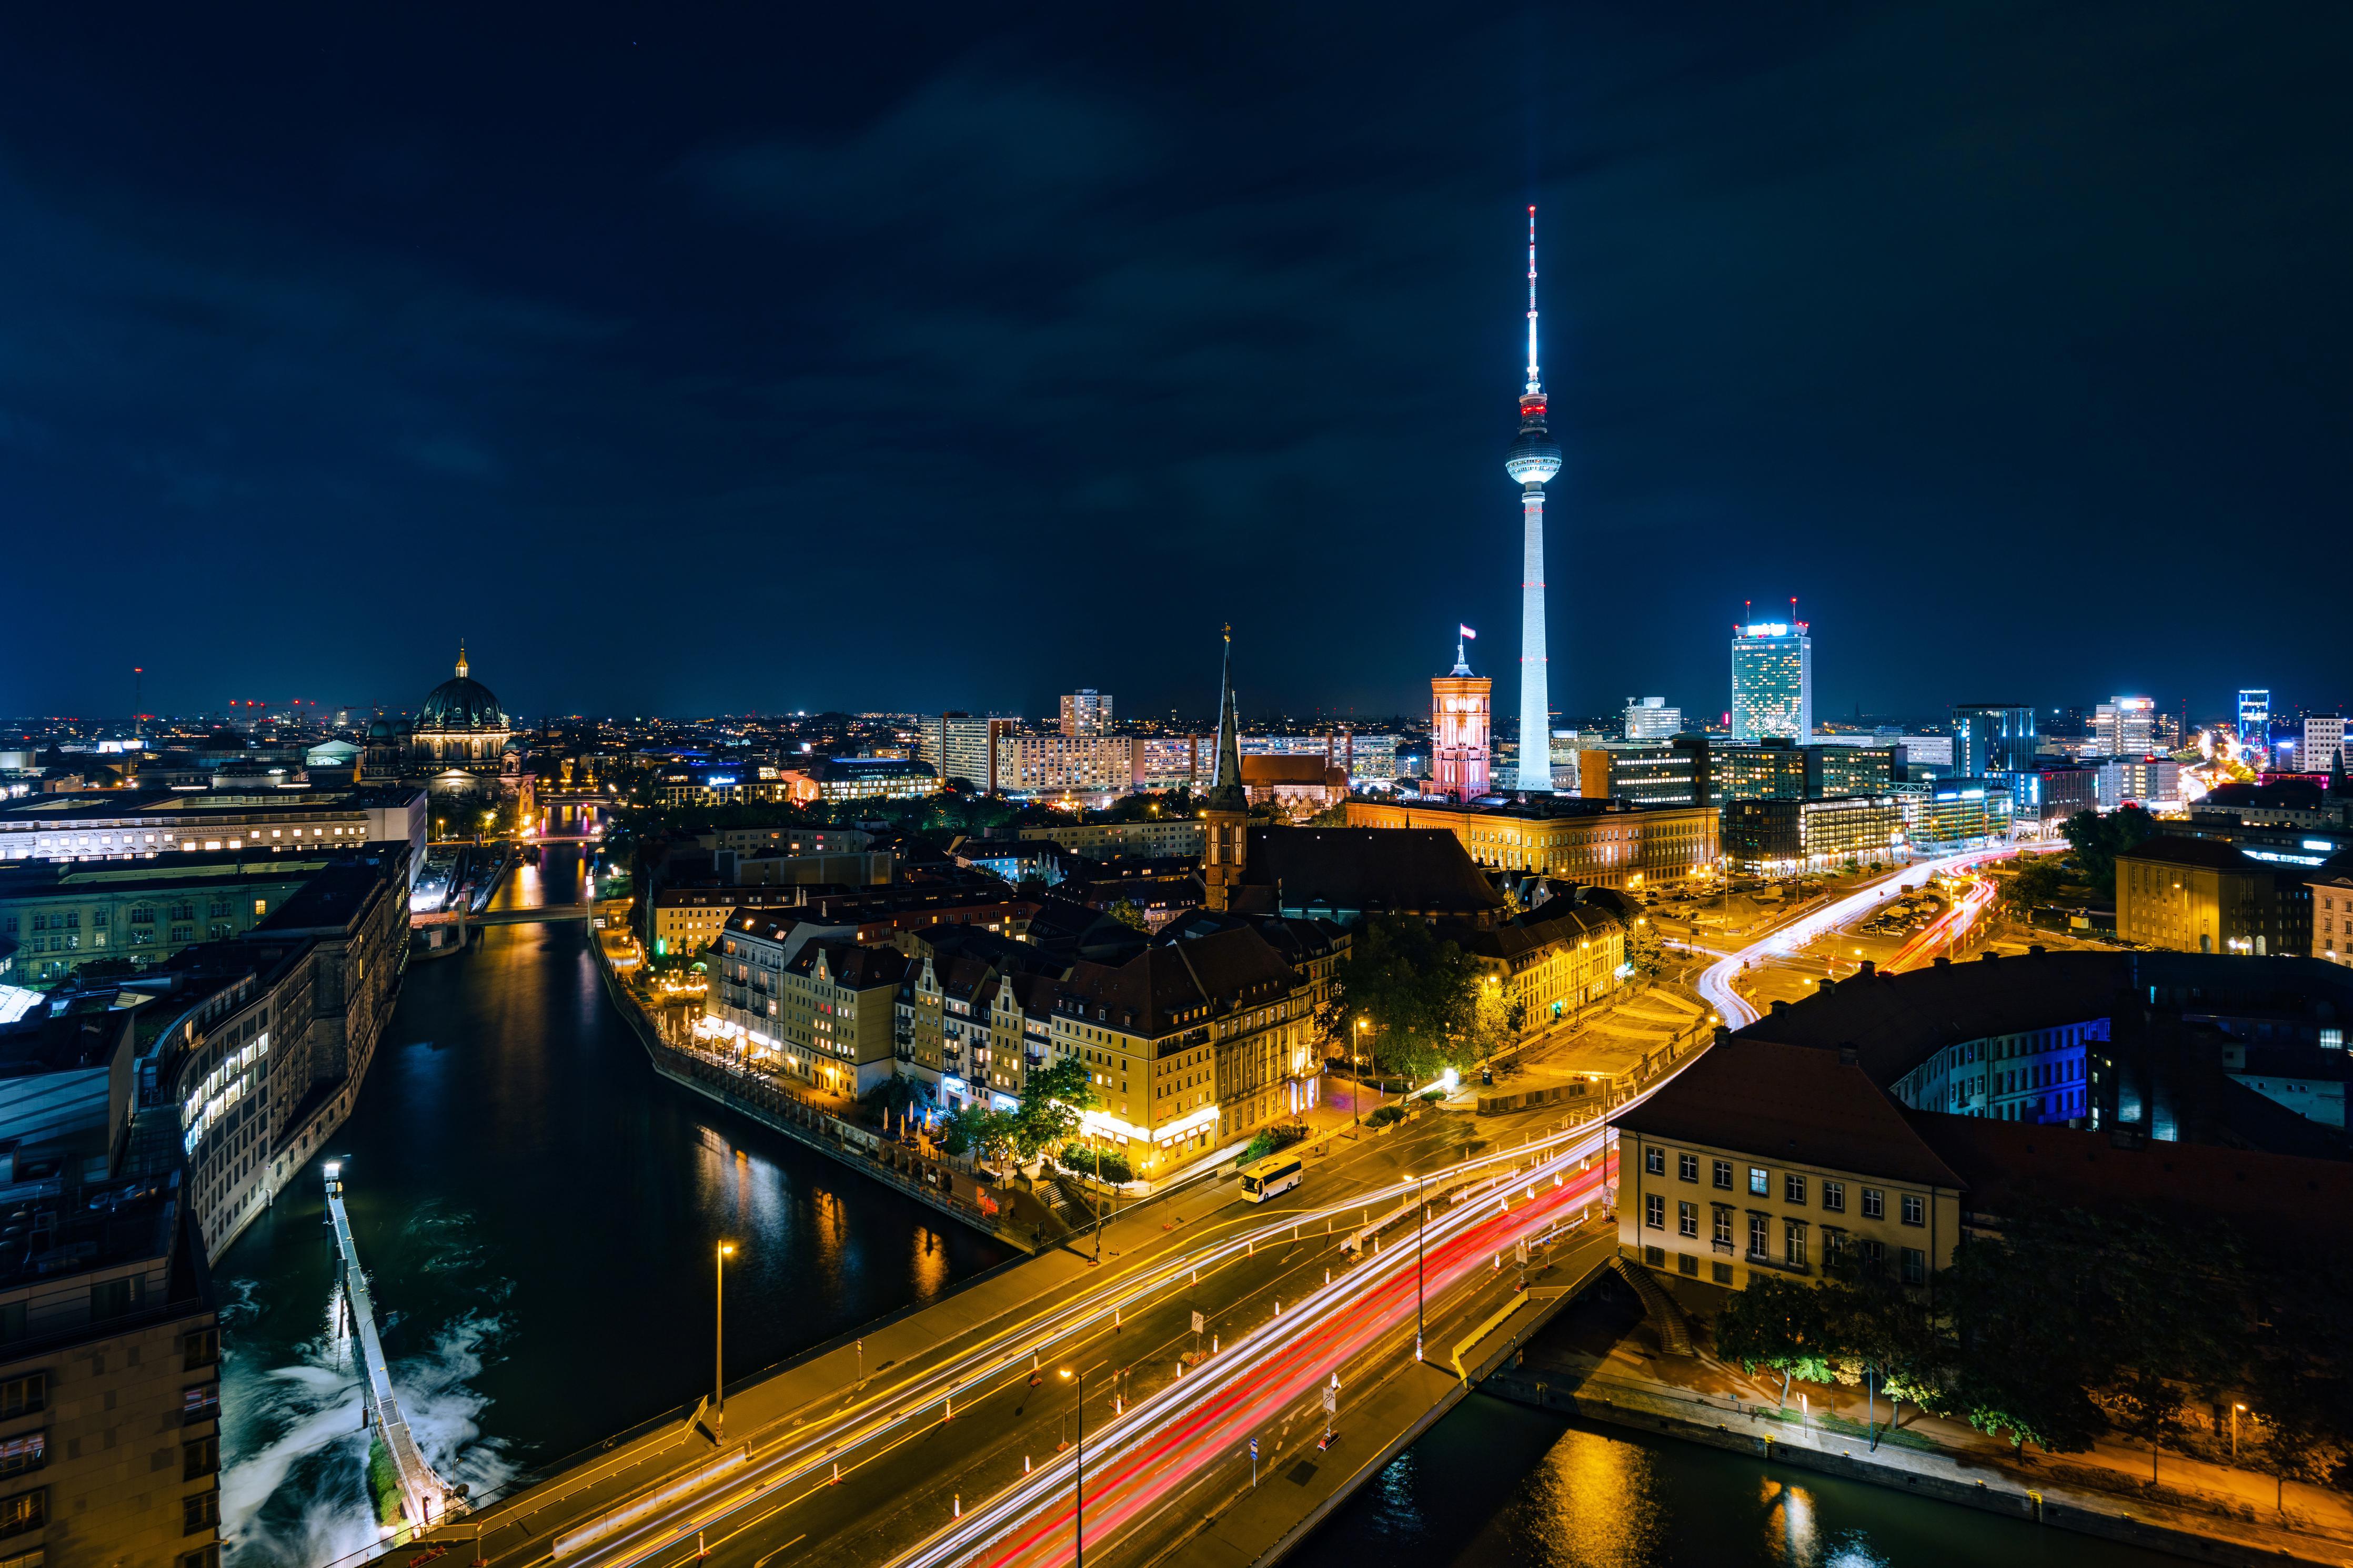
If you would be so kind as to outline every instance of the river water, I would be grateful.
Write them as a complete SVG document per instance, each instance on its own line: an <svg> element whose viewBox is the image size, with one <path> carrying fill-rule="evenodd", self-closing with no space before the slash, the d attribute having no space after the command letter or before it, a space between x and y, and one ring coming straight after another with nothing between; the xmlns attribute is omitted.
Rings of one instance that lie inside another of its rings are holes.
<svg viewBox="0 0 2353 1568"><path fill-rule="evenodd" d="M712 1384L714 1247L722 1237L738 1243L727 1277L727 1375L739 1377L941 1291L1004 1258L1003 1249L927 1208L654 1078L635 1038L604 997L582 924L492 926L463 954L414 965L352 1118L325 1152L342 1156L355 1238L373 1281L402 1403L432 1463L479 1493L699 1397ZM315 1168L236 1243L214 1268L224 1322L224 1522L234 1568L311 1568L373 1541L357 1377L327 1336L332 1257ZM551 847L544 873L525 867L499 902L565 903L578 897L578 855Z"/></svg>
<svg viewBox="0 0 2353 1568"><path fill-rule="evenodd" d="M1003 1258L1003 1250L940 1215L654 1078L635 1038L604 999L582 925L491 926L465 954L415 965L352 1120L326 1152L344 1158L348 1204L409 1421L438 1471L483 1493L698 1397L711 1383L714 1244L736 1240L727 1284L727 1375L738 1377L941 1292ZM1595 1428L1476 1395L1391 1466L1290 1560L1301 1568L1744 1565L1810 1568L2004 1563L2007 1568L2153 1568L2159 1557L1698 1447ZM372 1542L358 1380L329 1338L332 1252L315 1168L242 1237L214 1269L224 1319L224 1521L231 1568L314 1568ZM499 904L570 903L580 896L578 855L551 846L545 869L521 870Z"/></svg>

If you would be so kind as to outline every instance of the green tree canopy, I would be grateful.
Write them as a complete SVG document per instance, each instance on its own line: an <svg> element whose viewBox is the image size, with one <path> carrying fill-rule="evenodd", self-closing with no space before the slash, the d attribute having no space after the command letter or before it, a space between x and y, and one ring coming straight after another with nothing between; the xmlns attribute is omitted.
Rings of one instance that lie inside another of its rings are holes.
<svg viewBox="0 0 2353 1568"><path fill-rule="evenodd" d="M1368 1026L1366 1046L1379 1070L1426 1078L1449 1066L1461 1066L1473 1059L1481 975L1476 963L1453 943L1438 938L1428 922L1410 916L1384 915L1368 918L1355 932L1349 955L1335 970L1346 1005L1350 1030L1360 1018Z"/></svg>
<svg viewBox="0 0 2353 1568"><path fill-rule="evenodd" d="M2061 831L2072 847L2088 881L2099 890L2114 891L2116 857L2155 835L2157 828L2154 817L2141 806L2127 805L2112 813L2078 812L2063 824Z"/></svg>

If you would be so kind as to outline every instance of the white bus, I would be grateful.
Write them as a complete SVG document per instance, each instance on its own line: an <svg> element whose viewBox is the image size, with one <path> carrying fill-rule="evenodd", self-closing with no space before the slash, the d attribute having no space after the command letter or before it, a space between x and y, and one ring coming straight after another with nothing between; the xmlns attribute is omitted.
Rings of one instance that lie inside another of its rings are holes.
<svg viewBox="0 0 2353 1568"><path fill-rule="evenodd" d="M1299 1184L1303 1176L1303 1167L1299 1156L1277 1153L1241 1169L1240 1173L1242 1194L1250 1202L1262 1203Z"/></svg>

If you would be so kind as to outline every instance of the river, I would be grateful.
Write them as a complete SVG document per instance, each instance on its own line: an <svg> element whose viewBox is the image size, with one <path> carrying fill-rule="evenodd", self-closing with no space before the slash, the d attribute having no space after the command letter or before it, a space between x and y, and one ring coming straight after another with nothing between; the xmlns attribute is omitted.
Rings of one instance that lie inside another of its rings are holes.
<svg viewBox="0 0 2353 1568"><path fill-rule="evenodd" d="M1006 1250L925 1207L656 1079L634 1037L603 996L583 924L491 926L466 953L414 965L353 1115L326 1152L343 1157L354 1235L373 1280L403 1405L437 1469L480 1493L699 1396L711 1383L714 1247L723 1237L738 1243L727 1277L727 1374L742 1376L944 1290L1005 1258ZM238 1240L213 1268L224 1322L224 1522L232 1568L312 1568L372 1541L358 1382L351 1366L334 1363L327 1330L332 1266L321 1179L313 1168ZM523 867L498 901L561 904L578 898L579 855L551 846L544 872Z"/></svg>
<svg viewBox="0 0 2353 1568"><path fill-rule="evenodd" d="M733 1379L944 1291L1004 1258L1002 1249L925 1208L654 1078L636 1041L603 997L581 924L492 926L465 954L415 965L353 1118L327 1152L343 1158L354 1233L374 1280L404 1407L437 1469L482 1493L699 1396L712 1378L712 1249L722 1237L739 1242L727 1283L728 1374ZM1733 1455L1597 1428L1477 1394L1398 1459L1290 1559L1299 1568L1740 1565L1831 1568L2004 1563L2010 1568L2139 1568L2171 1560ZM214 1269L224 1324L224 1517L231 1568L315 1568L373 1541L358 1384L327 1337L332 1261L315 1169L243 1236ZM579 898L579 856L551 846L545 869L521 869L498 904L566 904Z"/></svg>

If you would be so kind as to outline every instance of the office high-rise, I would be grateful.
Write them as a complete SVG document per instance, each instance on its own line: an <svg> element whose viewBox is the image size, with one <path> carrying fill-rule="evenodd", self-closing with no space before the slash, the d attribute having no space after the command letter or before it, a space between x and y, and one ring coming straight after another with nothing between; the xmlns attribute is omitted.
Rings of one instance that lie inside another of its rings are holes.
<svg viewBox="0 0 2353 1568"><path fill-rule="evenodd" d="M2031 706L2013 704L1956 704L1952 710L1955 772L1959 778L1983 778L1990 775L2031 772L2036 766L2037 739L2034 710Z"/></svg>
<svg viewBox="0 0 2353 1568"><path fill-rule="evenodd" d="M2156 707L2153 698L2119 696L2095 707L2093 723L2095 754L2117 757L2142 757L2150 753L2156 747Z"/></svg>
<svg viewBox="0 0 2353 1568"><path fill-rule="evenodd" d="M1060 697L1060 733L1067 737L1107 735L1112 730L1113 704L1113 697L1090 689Z"/></svg>
<svg viewBox="0 0 2353 1568"><path fill-rule="evenodd" d="M1810 742L1813 729L1810 635L1808 622L1769 622L1736 626L1732 642L1732 740L1752 743L1774 737Z"/></svg>
<svg viewBox="0 0 2353 1568"><path fill-rule="evenodd" d="M2267 747L2271 712L2271 693L2269 689L2239 689L2237 695L2237 735L2242 749L2261 752Z"/></svg>
<svg viewBox="0 0 2353 1568"><path fill-rule="evenodd" d="M1630 741L1664 740L1680 732L1683 727L1681 709L1665 705L1662 697L1649 697L1638 700L1630 698L1625 707L1623 739Z"/></svg>

